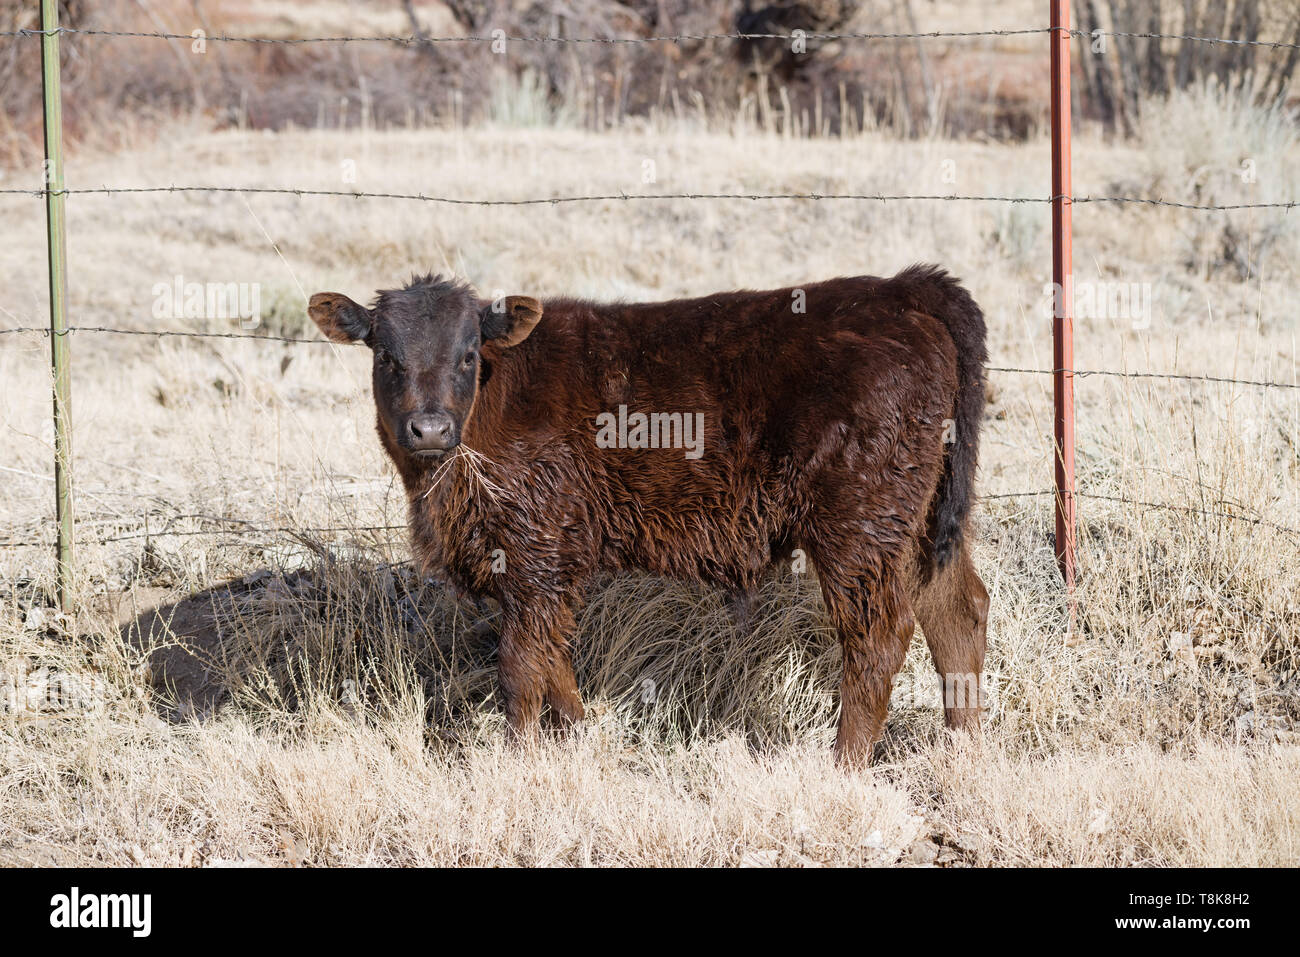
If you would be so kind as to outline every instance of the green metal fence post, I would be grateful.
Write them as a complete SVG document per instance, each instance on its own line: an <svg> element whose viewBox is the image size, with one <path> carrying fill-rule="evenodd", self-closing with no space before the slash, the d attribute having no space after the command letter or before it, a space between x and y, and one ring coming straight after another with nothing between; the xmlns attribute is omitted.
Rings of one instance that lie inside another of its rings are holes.
<svg viewBox="0 0 1300 957"><path fill-rule="evenodd" d="M70 382L66 306L66 247L58 18L58 0L41 0L42 56L46 202L48 251L51 357L53 377L53 398L57 540L57 588L60 610L72 612L73 528L71 456Z"/></svg>

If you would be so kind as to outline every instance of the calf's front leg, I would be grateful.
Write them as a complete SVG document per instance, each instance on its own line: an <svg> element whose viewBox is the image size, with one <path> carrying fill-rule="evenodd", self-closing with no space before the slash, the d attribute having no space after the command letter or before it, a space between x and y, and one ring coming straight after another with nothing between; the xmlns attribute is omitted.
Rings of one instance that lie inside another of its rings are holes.
<svg viewBox="0 0 1300 957"><path fill-rule="evenodd" d="M571 662L569 639L573 625L572 611L567 603L519 603L508 600L503 602L503 616L498 654L498 678L503 707L512 736L523 744L536 741L543 705L548 705L554 718L564 726L582 720L584 713Z"/></svg>

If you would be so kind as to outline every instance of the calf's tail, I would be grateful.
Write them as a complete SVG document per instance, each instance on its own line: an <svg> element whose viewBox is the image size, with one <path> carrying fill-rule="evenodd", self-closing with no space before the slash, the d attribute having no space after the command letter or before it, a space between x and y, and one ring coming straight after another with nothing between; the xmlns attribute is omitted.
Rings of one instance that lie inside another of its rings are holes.
<svg viewBox="0 0 1300 957"><path fill-rule="evenodd" d="M944 468L931 509L929 534L932 542L932 560L936 568L943 568L959 553L973 503L973 487L978 457L979 431L985 404L986 327L983 313L965 288L942 268L934 265L916 264L902 271L892 280L915 309L937 318L944 323L956 348L958 385L954 400L954 421L944 434L951 440L947 447Z"/></svg>

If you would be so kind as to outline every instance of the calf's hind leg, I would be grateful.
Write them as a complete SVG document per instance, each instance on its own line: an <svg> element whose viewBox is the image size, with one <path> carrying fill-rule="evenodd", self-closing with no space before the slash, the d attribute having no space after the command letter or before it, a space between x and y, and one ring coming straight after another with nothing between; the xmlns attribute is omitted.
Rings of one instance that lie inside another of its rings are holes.
<svg viewBox="0 0 1300 957"><path fill-rule="evenodd" d="M984 691L982 674L986 647L986 632L989 601L986 590L964 545L945 568L937 570L928 582L918 587L914 600L916 615L927 642L935 668L940 678L947 727L975 732L979 730Z"/></svg>
<svg viewBox="0 0 1300 957"><path fill-rule="evenodd" d="M825 604L840 637L843 657L840 691L840 716L835 747L837 762L850 765L868 763L872 748L882 735L894 676L901 667L914 632L914 617L900 577L892 569L874 578L838 579L833 563L826 563L818 567Z"/></svg>

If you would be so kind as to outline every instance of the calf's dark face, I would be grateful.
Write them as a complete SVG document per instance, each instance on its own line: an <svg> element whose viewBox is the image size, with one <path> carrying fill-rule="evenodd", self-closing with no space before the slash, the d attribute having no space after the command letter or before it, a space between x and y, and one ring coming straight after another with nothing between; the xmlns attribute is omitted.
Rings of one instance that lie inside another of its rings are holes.
<svg viewBox="0 0 1300 957"><path fill-rule="evenodd" d="M467 285L425 277L402 289L381 291L370 308L363 307L339 293L318 293L310 299L309 314L331 341L365 343L373 351L373 391L379 426L388 446L416 459L438 460L458 446L474 407L484 363L502 349L513 347L527 338L541 317L542 305L531 297L511 296L494 303L481 301Z"/></svg>

